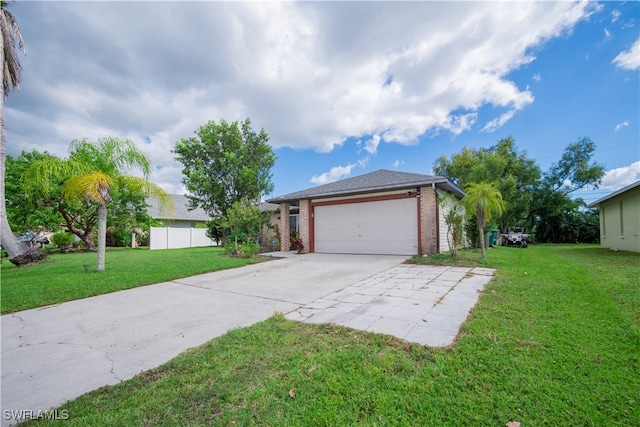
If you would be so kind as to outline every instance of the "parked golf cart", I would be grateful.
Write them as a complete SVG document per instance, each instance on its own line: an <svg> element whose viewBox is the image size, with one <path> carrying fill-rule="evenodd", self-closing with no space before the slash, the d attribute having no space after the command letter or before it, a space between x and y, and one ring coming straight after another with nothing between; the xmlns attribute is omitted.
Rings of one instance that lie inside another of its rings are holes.
<svg viewBox="0 0 640 427"><path fill-rule="evenodd" d="M528 244L527 240L530 235L525 233L524 227L509 227L507 234L501 234L501 246L516 246L526 248Z"/></svg>

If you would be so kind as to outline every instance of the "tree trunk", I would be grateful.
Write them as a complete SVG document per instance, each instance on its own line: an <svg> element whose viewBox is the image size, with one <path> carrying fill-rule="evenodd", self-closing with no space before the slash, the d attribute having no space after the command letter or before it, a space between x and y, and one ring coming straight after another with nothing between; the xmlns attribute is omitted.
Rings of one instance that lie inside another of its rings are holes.
<svg viewBox="0 0 640 427"><path fill-rule="evenodd" d="M97 260L96 271L103 271L105 268L106 237L107 213L107 208L105 203L100 204L98 211L98 239L97 256Z"/></svg>
<svg viewBox="0 0 640 427"><path fill-rule="evenodd" d="M483 259L486 258L485 243L485 238L484 227L479 227L480 231L480 240L481 244L482 256Z"/></svg>
<svg viewBox="0 0 640 427"><path fill-rule="evenodd" d="M86 250L90 252L96 252L96 247L93 238L93 227L86 223L85 229L75 227L74 223L75 219L64 209L58 204L58 210L61 214L66 223L67 227L70 232L78 237L85 242ZM83 225L79 222L80 226Z"/></svg>
<svg viewBox="0 0 640 427"><path fill-rule="evenodd" d="M4 95L0 94L0 175L0 244L7 253L9 260L17 266L28 264L44 259L46 255L35 248L31 248L27 245L17 239L13 233L8 222L6 212L5 187L6 140L6 135L4 105ZM4 38L0 35L0 63L4 65Z"/></svg>

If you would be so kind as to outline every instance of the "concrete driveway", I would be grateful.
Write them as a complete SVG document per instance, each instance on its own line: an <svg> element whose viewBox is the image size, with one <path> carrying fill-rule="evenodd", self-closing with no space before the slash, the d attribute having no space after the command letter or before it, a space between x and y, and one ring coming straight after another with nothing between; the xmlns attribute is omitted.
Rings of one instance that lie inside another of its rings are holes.
<svg viewBox="0 0 640 427"><path fill-rule="evenodd" d="M276 312L286 313L288 318L312 322L331 322L361 329L390 334L426 345L446 346L452 343L461 324L477 301L479 292L491 279L492 271L485 269L468 269L401 265L406 256L306 254L230 270L211 273L2 316L1 405L3 412L2 427L15 423L15 416L33 414L56 407L89 391L125 380L168 361L189 348L201 345L233 328L247 326L266 319Z"/></svg>

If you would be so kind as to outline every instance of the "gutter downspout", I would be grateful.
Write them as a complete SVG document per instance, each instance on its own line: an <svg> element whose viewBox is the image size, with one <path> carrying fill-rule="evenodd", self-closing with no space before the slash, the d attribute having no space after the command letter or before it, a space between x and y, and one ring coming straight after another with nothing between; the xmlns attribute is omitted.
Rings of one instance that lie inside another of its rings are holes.
<svg viewBox="0 0 640 427"><path fill-rule="evenodd" d="M435 205L436 209L435 208L436 220L436 253L439 254L440 252L440 234L439 213L439 209L438 196L436 182L432 183L432 188L434 192L435 201Z"/></svg>

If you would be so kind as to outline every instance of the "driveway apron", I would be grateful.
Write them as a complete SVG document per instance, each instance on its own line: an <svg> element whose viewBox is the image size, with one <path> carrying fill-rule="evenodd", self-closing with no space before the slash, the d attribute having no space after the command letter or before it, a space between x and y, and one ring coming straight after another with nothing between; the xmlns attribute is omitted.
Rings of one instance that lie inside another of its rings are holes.
<svg viewBox="0 0 640 427"><path fill-rule="evenodd" d="M2 426L16 423L12 413L23 417L56 407L89 391L125 380L168 361L187 349L200 345L234 328L246 326L266 319L276 312L288 313L300 307L403 262L404 258L395 256L307 254L221 271L10 314L1 317L1 388Z"/></svg>
<svg viewBox="0 0 640 427"><path fill-rule="evenodd" d="M102 386L114 384L167 362L188 348L198 346L234 328L249 326L282 311L289 319L315 323L334 323L358 329L387 334L424 345L445 347L453 343L462 324L494 272L490 269L424 266L402 264L406 257L375 255L305 254L229 270L200 275L2 316L1 400L3 413L2 426L14 424L16 418L36 415Z"/></svg>

